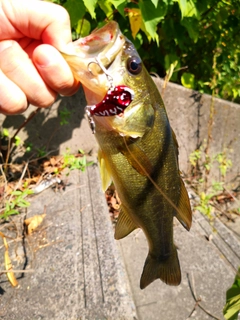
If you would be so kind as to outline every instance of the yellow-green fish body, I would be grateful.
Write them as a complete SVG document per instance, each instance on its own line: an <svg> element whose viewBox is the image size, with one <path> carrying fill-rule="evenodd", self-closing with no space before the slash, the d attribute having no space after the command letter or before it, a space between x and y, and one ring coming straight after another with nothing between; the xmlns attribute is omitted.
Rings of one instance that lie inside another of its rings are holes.
<svg viewBox="0 0 240 320"><path fill-rule="evenodd" d="M112 21L102 29L97 31L85 41L89 44L103 35L106 40L106 34L110 34L109 39L113 39L112 44L104 54L97 52L94 59L86 55L85 67L83 58L76 55L64 55L70 66L74 64L73 71L76 76L83 83L88 104L95 105L103 100L108 89L123 85L130 89L134 94L131 102L123 112L113 116L113 107L108 110L108 115L100 115L90 114L90 118L95 127L95 135L99 145L99 161L104 191L113 179L113 181L121 201L121 209L115 231L115 239L121 239L140 226L146 236L149 246L149 253L146 260L141 278L140 285L142 289L158 278L170 285L178 285L181 280L181 273L176 248L173 241L173 216L177 217L187 230L191 227L191 210L187 192L180 176L178 165L178 145L174 134L170 126L165 108L158 90L148 73L142 64L141 60L132 43L121 34L116 23ZM79 75L78 66L91 74L87 80ZM97 94L93 93L97 86L101 87ZM90 85L94 77L95 85Z"/></svg>

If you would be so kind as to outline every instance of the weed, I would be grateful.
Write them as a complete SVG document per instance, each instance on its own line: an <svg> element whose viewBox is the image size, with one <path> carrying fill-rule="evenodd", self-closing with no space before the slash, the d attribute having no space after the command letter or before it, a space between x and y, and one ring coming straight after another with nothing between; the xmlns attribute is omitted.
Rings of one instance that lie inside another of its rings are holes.
<svg viewBox="0 0 240 320"><path fill-rule="evenodd" d="M71 113L65 106L64 109L59 112L60 120L60 124L61 126L69 123L70 115L71 117Z"/></svg>
<svg viewBox="0 0 240 320"><path fill-rule="evenodd" d="M226 304L223 310L224 315L225 319L230 320L238 320L240 315L240 266L236 275L235 280L231 288L227 291L226 296Z"/></svg>
<svg viewBox="0 0 240 320"><path fill-rule="evenodd" d="M63 160L64 159L62 168L68 168L69 170L67 174L67 176L70 172L71 171L76 169L78 170L85 171L87 166L91 165L94 163L92 162L87 162L86 157L83 151L84 150L79 150L79 154L77 155L70 154L68 148L67 153L66 152L63 156Z"/></svg>
<svg viewBox="0 0 240 320"><path fill-rule="evenodd" d="M27 201L26 198L29 195L33 193L33 191L28 189L23 190L25 191L15 190L17 191L12 191L8 200L6 200L5 204L5 208L0 211L4 213L1 213L0 215L0 219L8 219L9 216L20 213L20 208L25 208L30 206L30 202Z"/></svg>
<svg viewBox="0 0 240 320"><path fill-rule="evenodd" d="M47 153L46 148L44 145L43 147L39 148L37 148L37 156L38 158L42 158L42 157L46 156Z"/></svg>
<svg viewBox="0 0 240 320"><path fill-rule="evenodd" d="M199 197L199 203L194 207L206 216L211 220L213 219L214 215L213 213L214 209L211 200L221 192L225 191L224 190L225 176L226 178L227 170L232 166L232 162L227 156L227 149L225 149L221 152L213 156L209 156L206 152L206 141L205 139L201 147L190 154L189 158L192 168L191 170L193 179L191 183L197 193ZM212 168L217 165L220 173L220 181L213 181L209 182L209 177L211 173Z"/></svg>

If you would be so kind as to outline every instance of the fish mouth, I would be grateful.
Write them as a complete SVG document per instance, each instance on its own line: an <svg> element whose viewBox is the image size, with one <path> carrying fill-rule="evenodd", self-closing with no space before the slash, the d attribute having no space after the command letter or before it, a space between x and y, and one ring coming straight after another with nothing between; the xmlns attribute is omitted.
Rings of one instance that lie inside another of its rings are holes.
<svg viewBox="0 0 240 320"><path fill-rule="evenodd" d="M122 49L126 40L119 28L118 24L114 21L110 21L106 25L99 29L95 30L88 36L80 39L70 44L65 52L62 52L62 54L69 65L74 75L74 77L82 83L85 93L87 103L91 105L101 102L112 84L109 80L111 78L108 74L108 69L114 62L116 58Z"/></svg>
<svg viewBox="0 0 240 320"><path fill-rule="evenodd" d="M115 21L111 21L99 29L94 30L91 34L74 42L73 44L76 50L76 53L85 58L94 58L97 56L105 57L103 56L109 57L114 56L119 49L117 44L118 40L123 40L123 35L122 35L118 25Z"/></svg>

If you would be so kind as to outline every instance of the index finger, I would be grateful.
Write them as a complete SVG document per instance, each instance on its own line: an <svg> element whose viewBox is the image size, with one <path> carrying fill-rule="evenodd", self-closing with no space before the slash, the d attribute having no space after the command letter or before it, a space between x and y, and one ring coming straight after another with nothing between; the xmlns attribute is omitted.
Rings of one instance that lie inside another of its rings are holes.
<svg viewBox="0 0 240 320"><path fill-rule="evenodd" d="M1 40L14 39L19 39L24 36L35 39L40 40L44 43L52 45L61 51L67 43L71 42L71 31L69 15L65 9L57 4L36 0L0 0L0 20L2 21L1 28Z"/></svg>

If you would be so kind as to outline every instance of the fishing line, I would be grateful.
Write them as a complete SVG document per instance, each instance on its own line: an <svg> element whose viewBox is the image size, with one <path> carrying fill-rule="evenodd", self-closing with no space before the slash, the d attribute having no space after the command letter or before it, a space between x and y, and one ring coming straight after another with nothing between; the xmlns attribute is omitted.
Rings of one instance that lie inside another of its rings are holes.
<svg viewBox="0 0 240 320"><path fill-rule="evenodd" d="M136 162L137 162L141 169L145 174L154 186L160 193L169 203L179 214L180 216L182 215L181 212L168 196L165 194L157 184L151 177L148 173L147 171L141 164L135 156L131 151L128 146L126 140L124 136L123 135L123 140L128 151Z"/></svg>

